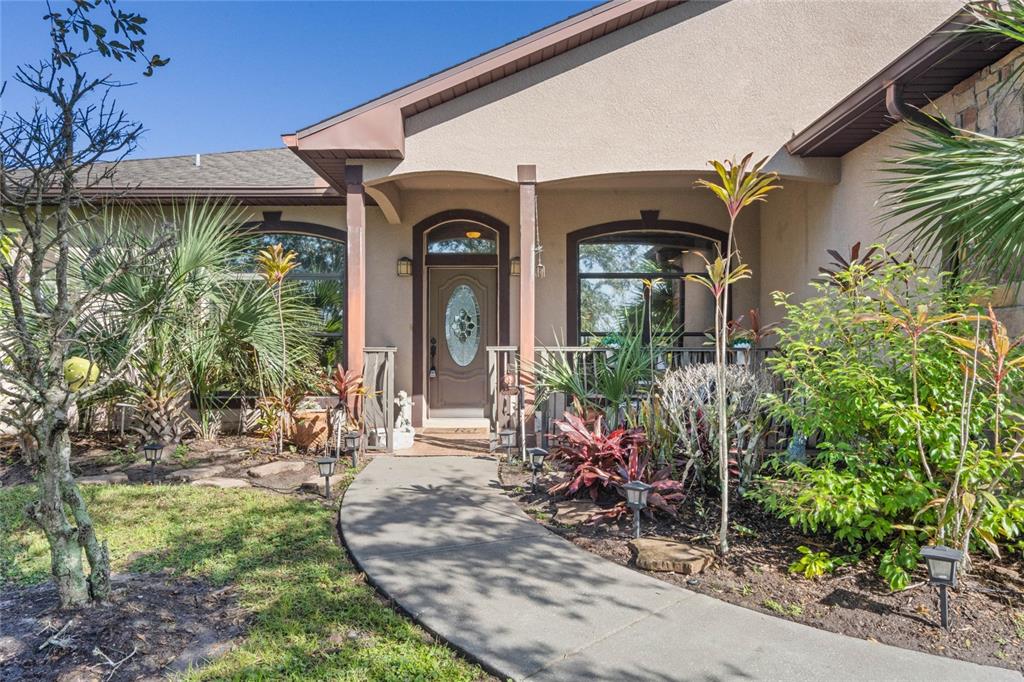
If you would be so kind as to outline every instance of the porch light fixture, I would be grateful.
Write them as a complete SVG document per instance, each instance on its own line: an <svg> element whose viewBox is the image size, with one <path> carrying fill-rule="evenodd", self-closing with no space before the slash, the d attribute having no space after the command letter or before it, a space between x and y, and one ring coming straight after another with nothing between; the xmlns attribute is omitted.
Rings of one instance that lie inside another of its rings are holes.
<svg viewBox="0 0 1024 682"><path fill-rule="evenodd" d="M928 546L921 549L921 555L925 559L928 571L930 584L938 586L939 590L941 627L948 628L948 602L947 587L956 587L957 573L957 564L964 558L961 551L944 546Z"/></svg>
<svg viewBox="0 0 1024 682"><path fill-rule="evenodd" d="M509 274L512 276L521 276L521 257L511 257L509 263Z"/></svg>
<svg viewBox="0 0 1024 682"><path fill-rule="evenodd" d="M470 239L477 239L481 237L481 231L471 230L466 232L465 231L465 236Z"/></svg>
<svg viewBox="0 0 1024 682"><path fill-rule="evenodd" d="M338 459L331 457L317 459L317 464L320 476L324 478L325 488L325 498L331 500L330 479L334 472Z"/></svg>
<svg viewBox="0 0 1024 682"><path fill-rule="evenodd" d="M150 463L150 483L155 483L155 467L161 458L165 447L164 443L155 442L144 444L143 449L146 461Z"/></svg>
<svg viewBox="0 0 1024 682"><path fill-rule="evenodd" d="M397 260L396 270L399 277L407 277L412 276L413 262L411 258L407 257L402 257Z"/></svg>
<svg viewBox="0 0 1024 682"><path fill-rule="evenodd" d="M537 474L542 468L545 460L549 454L547 450L537 447L529 448L530 463L532 471L532 487L534 492L536 492L537 486Z"/></svg>
<svg viewBox="0 0 1024 682"><path fill-rule="evenodd" d="M352 463L352 467L358 467L359 461L359 452L361 444L361 433L358 431L347 431L343 436L344 443L346 451L351 453Z"/></svg>
<svg viewBox="0 0 1024 682"><path fill-rule="evenodd" d="M627 483L622 486L626 492L627 502L627 506L633 510L634 522L634 538L640 538L640 513L647 505L649 491L650 492L654 487L643 482L634 480Z"/></svg>

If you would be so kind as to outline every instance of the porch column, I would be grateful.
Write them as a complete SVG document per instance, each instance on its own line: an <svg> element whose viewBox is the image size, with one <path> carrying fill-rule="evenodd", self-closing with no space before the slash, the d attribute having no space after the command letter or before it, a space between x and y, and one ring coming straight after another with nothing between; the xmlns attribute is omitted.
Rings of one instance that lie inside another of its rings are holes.
<svg viewBox="0 0 1024 682"><path fill-rule="evenodd" d="M536 260L535 255L537 220L536 201L536 165L519 165L517 169L519 185L520 241L520 259L521 265L520 286L519 336L520 382L526 387L525 404L527 416L533 414L534 393L532 377L532 368L535 357L535 294Z"/></svg>
<svg viewBox="0 0 1024 682"><path fill-rule="evenodd" d="M347 369L359 372L363 371L365 340L365 200L363 181L363 168L360 164L345 167L346 196L347 248L346 254L347 300Z"/></svg>

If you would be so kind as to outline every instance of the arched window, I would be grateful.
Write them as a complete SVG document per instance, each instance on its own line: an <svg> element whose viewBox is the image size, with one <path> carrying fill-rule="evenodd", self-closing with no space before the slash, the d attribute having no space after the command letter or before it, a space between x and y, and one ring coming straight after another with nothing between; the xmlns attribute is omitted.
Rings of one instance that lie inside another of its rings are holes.
<svg viewBox="0 0 1024 682"><path fill-rule="evenodd" d="M648 341L654 333L664 345L699 346L714 323L714 303L708 291L698 284L685 281L688 274L704 274L704 257L713 259L720 238L717 232L702 226L665 220L645 227L640 220L588 228L569 235L570 273L569 291L576 297L570 297L569 324L576 343L587 345L600 342L601 338L640 328Z"/></svg>
<svg viewBox="0 0 1024 682"><path fill-rule="evenodd" d="M497 232L492 228L473 221L463 220L454 220L440 225L430 230L427 234L427 251L428 257L432 255L497 255L498 251L497 240Z"/></svg>
<svg viewBox="0 0 1024 682"><path fill-rule="evenodd" d="M246 237L248 244L242 251L246 266L255 269L255 255L258 251L280 243L286 251L292 250L298 254L298 266L288 275L288 279L296 281L308 297L308 302L320 312L322 327L315 333L321 340L320 360L323 366L329 368L338 363L345 364L346 264L346 244L343 232L321 225L278 220L271 218L259 222L246 224L242 228L253 232Z"/></svg>

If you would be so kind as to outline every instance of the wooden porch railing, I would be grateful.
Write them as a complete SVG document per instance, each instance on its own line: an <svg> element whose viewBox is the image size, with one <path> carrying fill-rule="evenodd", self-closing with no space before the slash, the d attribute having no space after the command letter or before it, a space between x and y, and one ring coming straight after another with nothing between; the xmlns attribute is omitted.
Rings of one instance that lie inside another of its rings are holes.
<svg viewBox="0 0 1024 682"><path fill-rule="evenodd" d="M518 346L492 346L487 348L488 374L488 393L491 437L496 438L497 431L516 428L516 414L515 397L503 395L500 390L502 376L507 372L519 373ZM537 362L541 363L553 354L565 354L567 361L574 367L584 369L580 375L585 387L592 385L597 358L602 355L610 359L614 354L615 348L583 346L569 347L536 347ZM665 347L655 349L654 363L656 372L663 372L673 368L714 362L715 349L704 347ZM547 396L535 411L533 425L528 424L526 431L535 435L538 443L545 445L554 420L558 418L570 407L571 398L561 393L554 393ZM729 364L746 364L755 367L763 367L764 359L774 350L770 348L753 349L729 349L728 357Z"/></svg>
<svg viewBox="0 0 1024 682"><path fill-rule="evenodd" d="M395 393L394 384L396 347L366 347L364 351L364 386L367 393L363 404L364 420L364 440L367 450L389 452L393 450L395 417Z"/></svg>

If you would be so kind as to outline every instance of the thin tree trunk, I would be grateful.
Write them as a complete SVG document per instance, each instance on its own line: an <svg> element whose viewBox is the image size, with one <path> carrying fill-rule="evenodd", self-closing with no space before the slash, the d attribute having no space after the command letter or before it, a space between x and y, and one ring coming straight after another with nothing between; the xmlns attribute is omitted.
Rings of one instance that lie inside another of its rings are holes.
<svg viewBox="0 0 1024 682"><path fill-rule="evenodd" d="M729 281L731 270L733 234L735 218L731 216L726 248L723 290L720 304L716 304L717 312L716 344L717 386L719 433L719 468L721 492L721 511L719 541L719 553L725 555L728 551L729 485L728 457L729 453L728 443L726 397L728 320L729 298Z"/></svg>
<svg viewBox="0 0 1024 682"><path fill-rule="evenodd" d="M51 552L51 571L57 586L61 607L66 608L78 608L94 601L102 601L110 595L110 579L109 556L106 545L98 541L84 501L73 479L70 469L70 441L68 433L67 411L63 406L50 404L45 407L39 422L35 426L38 458L42 465L39 499L30 505L27 511L29 518L39 525L47 536ZM91 571L89 577L85 575L82 557L84 547ZM75 522L74 526L65 511L65 504L71 507Z"/></svg>

